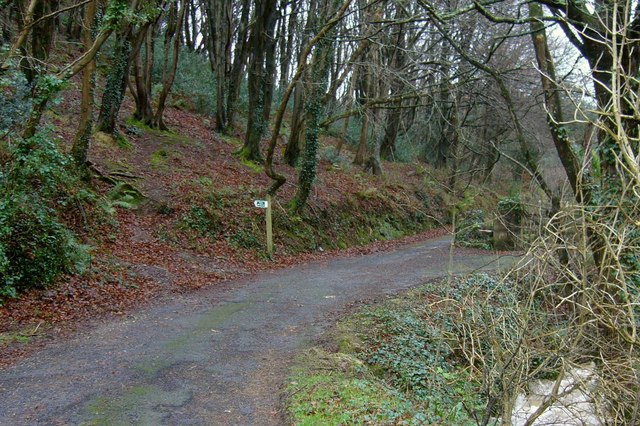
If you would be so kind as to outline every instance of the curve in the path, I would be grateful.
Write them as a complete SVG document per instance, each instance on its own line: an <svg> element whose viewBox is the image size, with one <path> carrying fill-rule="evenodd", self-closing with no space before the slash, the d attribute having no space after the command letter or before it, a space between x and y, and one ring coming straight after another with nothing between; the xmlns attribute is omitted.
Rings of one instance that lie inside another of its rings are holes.
<svg viewBox="0 0 640 426"><path fill-rule="evenodd" d="M300 267L272 272L234 283L224 291L213 289L180 297L93 329L72 339L56 343L0 373L0 425L233 425L264 425L281 424L282 418L278 412L280 386L295 352L310 345L332 321L333 314L355 302L394 293L420 284L428 279L446 274L450 265L455 265L453 272L462 273L482 268L494 268L510 263L511 259L500 259L491 263L492 257L458 251L449 259L449 238L440 238L387 253L313 263Z"/></svg>

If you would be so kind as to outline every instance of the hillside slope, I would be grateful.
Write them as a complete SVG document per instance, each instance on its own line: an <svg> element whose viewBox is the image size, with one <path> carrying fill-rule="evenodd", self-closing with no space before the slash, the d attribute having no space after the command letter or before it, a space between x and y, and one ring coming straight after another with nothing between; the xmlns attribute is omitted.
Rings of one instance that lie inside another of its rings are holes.
<svg viewBox="0 0 640 426"><path fill-rule="evenodd" d="M92 183L98 193L110 200L111 212L106 221L87 229L80 224L78 229L92 248L92 266L82 276L68 276L53 288L32 291L0 307L0 347L5 361L33 347L24 343L69 330L86 319L122 314L141 301L162 295L213 285L218 282L261 270L283 267L338 250L341 256L378 249L393 244L392 240L429 230L429 236L442 231L435 230L445 209L436 192L425 187L424 170L409 164L385 164L385 177L374 177L352 166L350 151L337 156L332 149L332 138L324 139L317 180L306 208L301 216L288 215L287 203L295 194L296 170L276 159L276 167L289 179L274 202L274 226L275 256L270 260L265 253L264 211L253 207L253 200L261 198L270 182L259 165L242 163L234 154L241 144L241 135L224 136L213 133L210 119L176 108L170 108L165 115L171 132L160 132L131 121L121 120L119 139L98 133L93 136L90 157L95 173ZM78 93L70 89L60 105L46 117L56 130L62 150L66 150L75 130L74 125L79 105ZM120 116L129 118L133 107L127 98Z"/></svg>

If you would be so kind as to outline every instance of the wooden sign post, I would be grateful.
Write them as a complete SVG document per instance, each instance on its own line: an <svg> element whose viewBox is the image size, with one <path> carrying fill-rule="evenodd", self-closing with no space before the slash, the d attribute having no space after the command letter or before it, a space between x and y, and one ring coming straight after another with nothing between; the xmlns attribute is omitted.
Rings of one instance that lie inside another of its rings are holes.
<svg viewBox="0 0 640 426"><path fill-rule="evenodd" d="M271 195L267 194L266 199L267 203L266 216L266 225L267 247L267 251L269 256L273 256L273 246L272 223L272 208Z"/></svg>
<svg viewBox="0 0 640 426"><path fill-rule="evenodd" d="M272 224L272 216L271 195L267 194L266 200L254 200L254 206L258 208L266 209L266 226L267 248L267 252L269 256L273 256L273 247Z"/></svg>

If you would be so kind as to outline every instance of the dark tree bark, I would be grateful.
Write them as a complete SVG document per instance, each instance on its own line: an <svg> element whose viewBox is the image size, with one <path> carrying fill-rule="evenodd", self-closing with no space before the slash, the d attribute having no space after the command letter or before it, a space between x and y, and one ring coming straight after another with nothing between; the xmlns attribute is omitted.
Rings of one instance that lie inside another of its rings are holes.
<svg viewBox="0 0 640 426"><path fill-rule="evenodd" d="M383 139L381 143L380 152L383 159L390 160L395 160L396 141L399 132L402 115L402 111L400 108L402 101L398 101L393 104L394 108L387 112L386 124ZM401 94L404 86L399 74L401 73L404 67L405 57L405 34L404 25L400 24L397 29L396 37L392 51L392 58L390 62L390 69L392 70L390 95L393 97ZM396 19L402 22L405 17L405 9L403 5L398 5L395 16Z"/></svg>
<svg viewBox="0 0 640 426"><path fill-rule="evenodd" d="M254 21L249 42L251 49L251 56L248 71L248 89L249 95L247 128L244 145L239 154L242 158L252 161L262 163L263 159L260 150L260 141L264 132L265 123L263 119L265 80L265 59L267 43L267 31L275 17L276 7L276 0L257 1Z"/></svg>
<svg viewBox="0 0 640 426"><path fill-rule="evenodd" d="M34 58L42 63L46 63L52 46L55 27L55 19L47 19L33 26L32 31L32 53ZM35 20L51 13L58 9L60 4L60 0L50 0L44 1L40 0L37 5L34 16Z"/></svg>
<svg viewBox="0 0 640 426"><path fill-rule="evenodd" d="M52 45L55 26L54 19L40 19L59 9L60 0L54 0L47 2L40 0L32 0L26 10L23 6L17 4L18 14L18 24L21 30L20 39L17 43L22 55L20 62L20 66L28 82L33 85L34 91L38 76L42 73L46 72L42 65L48 63L48 58ZM27 34L31 34L31 46L29 52L23 45L27 38Z"/></svg>
<svg viewBox="0 0 640 426"><path fill-rule="evenodd" d="M439 85L437 106L438 120L440 131L438 138L435 155L435 166L440 169L447 167L450 159L450 139L452 135L451 124L451 115L455 113L452 109L451 84L448 78L451 72L447 57L449 56L449 44L445 44L442 48L440 58L442 64L440 68L441 81Z"/></svg>
<svg viewBox="0 0 640 426"><path fill-rule="evenodd" d="M133 115L134 118L146 125L151 126L153 121L152 92L152 72L154 61L155 38L158 20L154 25L149 27L144 35L144 50L140 49L133 59L133 69L135 88L130 90L134 97L136 105L136 109Z"/></svg>
<svg viewBox="0 0 640 426"><path fill-rule="evenodd" d="M297 165L305 141L303 137L305 115L304 110L304 102L306 95L307 88L309 85L309 72L305 71L302 79L295 84L294 101L290 124L290 137L285 149L284 157L287 164L291 166ZM298 54L298 63L301 63L302 59L303 50L308 42L313 30L314 17L317 9L317 0L311 0L309 3L309 15L305 24L303 36L301 38Z"/></svg>
<svg viewBox="0 0 640 426"><path fill-rule="evenodd" d="M93 114L95 83L95 74L96 64L95 60L91 60L87 65L83 71L82 82L82 94L80 110L80 119L77 132L74 138L71 154L77 166L82 169L86 168L89 145L93 123ZM89 50L93 43L93 34L96 28L97 0L93 0L85 6L84 13L84 19L85 25L82 32L83 46L85 50Z"/></svg>
<svg viewBox="0 0 640 426"><path fill-rule="evenodd" d="M293 167L296 166L302 149L303 140L300 136L303 134L304 120L304 84L302 81L298 81L295 88L293 108L292 110L291 117L290 138L285 148L284 155L285 161L288 165Z"/></svg>
<svg viewBox="0 0 640 426"><path fill-rule="evenodd" d="M85 10L87 6L83 6L82 8L72 10L68 15L67 21L66 32L68 38L74 40L78 40L82 37L83 29L83 23L81 17L84 16L86 17L86 10Z"/></svg>
<svg viewBox="0 0 640 426"><path fill-rule="evenodd" d="M292 204L292 211L299 213L306 203L316 176L318 157L320 121L323 110L322 100L326 92L330 68L330 61L333 44L326 36L317 43L311 66L311 79L314 83L305 100L305 106L306 120L304 153L299 175L298 190ZM337 5L330 3L334 0L325 0L319 10L319 15L326 17L331 15ZM320 23L322 18L318 17L315 22Z"/></svg>
<svg viewBox="0 0 640 426"><path fill-rule="evenodd" d="M163 69L163 86L157 102L157 107L152 124L153 127L163 130L168 129L164 122L163 117L166 101L174 81L178 63L181 44L180 36L184 20L186 0L181 0L175 2L175 9L173 21L168 27L165 36L165 63ZM171 64L168 64L168 59L169 47L172 43L173 48Z"/></svg>
<svg viewBox="0 0 640 426"><path fill-rule="evenodd" d="M195 51L195 46L194 39L196 35L195 32L192 32L191 19L191 11L194 7L193 2L189 0L185 5L186 9L184 17L183 31L184 37L184 43L186 48L190 51Z"/></svg>
<svg viewBox="0 0 640 426"><path fill-rule="evenodd" d="M108 77L102 99L98 120L96 126L96 130L111 134L117 134L116 123L119 111L124 97L129 75L130 59L132 50L131 45L131 28L128 26L125 30L118 33L115 40L111 71Z"/></svg>
<svg viewBox="0 0 640 426"><path fill-rule="evenodd" d="M362 115L362 122L358 146L353 162L354 165L364 165L366 159L367 151L367 143L369 135L369 113L365 110Z"/></svg>
<svg viewBox="0 0 640 426"><path fill-rule="evenodd" d="M209 35L209 56L211 67L216 79L216 131L223 132L229 127L229 118L225 101L229 91L228 86L230 75L232 21L231 10L232 4L230 0L212 0L206 3L207 19Z"/></svg>
<svg viewBox="0 0 640 426"><path fill-rule="evenodd" d="M270 23L270 27L267 29L265 67L264 95L263 122L268 123L270 117L274 91L276 72L276 56L277 40L275 36L275 24L283 17L273 19Z"/></svg>
<svg viewBox="0 0 640 426"><path fill-rule="evenodd" d="M251 4L250 0L243 0L243 4L242 9L237 36L235 41L234 58L229 77L227 100L227 130L229 133L233 129L240 89L240 84L244 76L244 70L247 59L249 42L247 38L249 30L249 19L251 8Z"/></svg>
<svg viewBox="0 0 640 426"><path fill-rule="evenodd" d="M282 29L280 49L280 75L279 90L281 91L285 89L288 83L290 68L294 50L294 37L297 25L298 11L301 2L293 2L291 5L292 10L291 11L286 26L284 16L281 22L282 24Z"/></svg>
<svg viewBox="0 0 640 426"><path fill-rule="evenodd" d="M537 62L541 70L541 80L548 113L547 120L556 149L568 177L573 192L578 195L580 161L573 148L571 140L568 138L566 130L561 127L564 120L561 103L560 92L556 82L555 69L549 50L543 22L535 22L531 24L532 36ZM532 3L529 6L529 14L534 17L542 17L542 9L540 5Z"/></svg>
<svg viewBox="0 0 640 426"><path fill-rule="evenodd" d="M371 110L367 106L367 98L371 97L371 84L369 72L363 67L359 67L358 74L357 91L356 100L363 105L363 110L361 114L362 120L358 146L353 162L354 165L362 166L366 163L368 149L367 147L369 136L369 126Z"/></svg>

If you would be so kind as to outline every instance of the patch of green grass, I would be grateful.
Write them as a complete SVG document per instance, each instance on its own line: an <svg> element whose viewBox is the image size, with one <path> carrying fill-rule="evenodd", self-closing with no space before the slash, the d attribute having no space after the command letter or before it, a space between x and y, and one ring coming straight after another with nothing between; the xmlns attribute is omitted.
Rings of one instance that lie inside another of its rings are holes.
<svg viewBox="0 0 640 426"><path fill-rule="evenodd" d="M14 342L24 344L29 343L31 336L29 335L18 332L4 332L0 334L0 347L9 345Z"/></svg>
<svg viewBox="0 0 640 426"><path fill-rule="evenodd" d="M205 188L212 188L214 184L213 180L210 177L204 176L196 179L195 178L195 183Z"/></svg>
<svg viewBox="0 0 640 426"><path fill-rule="evenodd" d="M162 149L156 151L154 151L151 156L150 162L152 167L157 169L166 167L167 161L168 163L169 156L166 150Z"/></svg>
<svg viewBox="0 0 640 426"><path fill-rule="evenodd" d="M116 142L119 148L127 150L129 150L133 149L133 145L126 137L121 134L118 134L115 139Z"/></svg>
<svg viewBox="0 0 640 426"><path fill-rule="evenodd" d="M222 140L231 145L239 147L242 146L243 142L237 137L229 135L221 134L219 135L218 135Z"/></svg>
<svg viewBox="0 0 640 426"><path fill-rule="evenodd" d="M127 125L133 133L140 135L145 134L151 134L165 143L172 144L191 145L195 143L191 138L174 132L170 130L163 130L155 129L140 121L131 117L126 120Z"/></svg>
<svg viewBox="0 0 640 426"><path fill-rule="evenodd" d="M125 182L119 182L107 195L108 200L111 202L111 205L130 209L135 209L147 199L139 190L129 183Z"/></svg>
<svg viewBox="0 0 640 426"><path fill-rule="evenodd" d="M252 171L256 173L263 173L264 169L263 165L254 162L250 160L244 158L240 158L241 163Z"/></svg>
<svg viewBox="0 0 640 426"><path fill-rule="evenodd" d="M167 131L163 131L152 129L151 133L162 140L165 144L170 144L187 146L192 145L199 145L194 140L186 136L179 134L173 132L169 130Z"/></svg>
<svg viewBox="0 0 640 426"><path fill-rule="evenodd" d="M426 287L375 306L366 307L340 321L330 337L337 349L337 353L329 353L321 349L314 349L298 363L291 376L288 390L287 408L293 423L299 425L326 424L414 424L471 425L476 424L471 413L477 413L481 419L487 402L482 397L480 379L471 374L454 352L456 345L456 319L429 307L429 298L433 293L433 287ZM436 287L446 286L446 282L437 282Z"/></svg>
<svg viewBox="0 0 640 426"><path fill-rule="evenodd" d="M293 423L297 425L392 424L424 424L424 418L413 402L404 397L401 393L387 386L383 381L379 380L367 373L366 369L357 358L342 354L332 354L322 351L312 351L306 354L302 366L297 369L291 377L286 391L289 396L288 413Z"/></svg>
<svg viewBox="0 0 640 426"><path fill-rule="evenodd" d="M152 385L141 385L122 389L116 395L104 396L99 396L88 402L85 407L85 420L79 424L90 426L150 425L161 424L163 415L154 408L159 406L170 407L179 407L186 403L190 397L188 390L168 391Z"/></svg>
<svg viewBox="0 0 640 426"><path fill-rule="evenodd" d="M163 149L165 148L154 151L151 155L150 162L152 168L163 170L167 168L169 162L173 159L182 157L180 153L174 150L170 149Z"/></svg>
<svg viewBox="0 0 640 426"><path fill-rule="evenodd" d="M132 117L129 117L126 121L127 126L135 127L136 128L143 133L148 132L153 130L152 128L143 122L136 119Z"/></svg>

